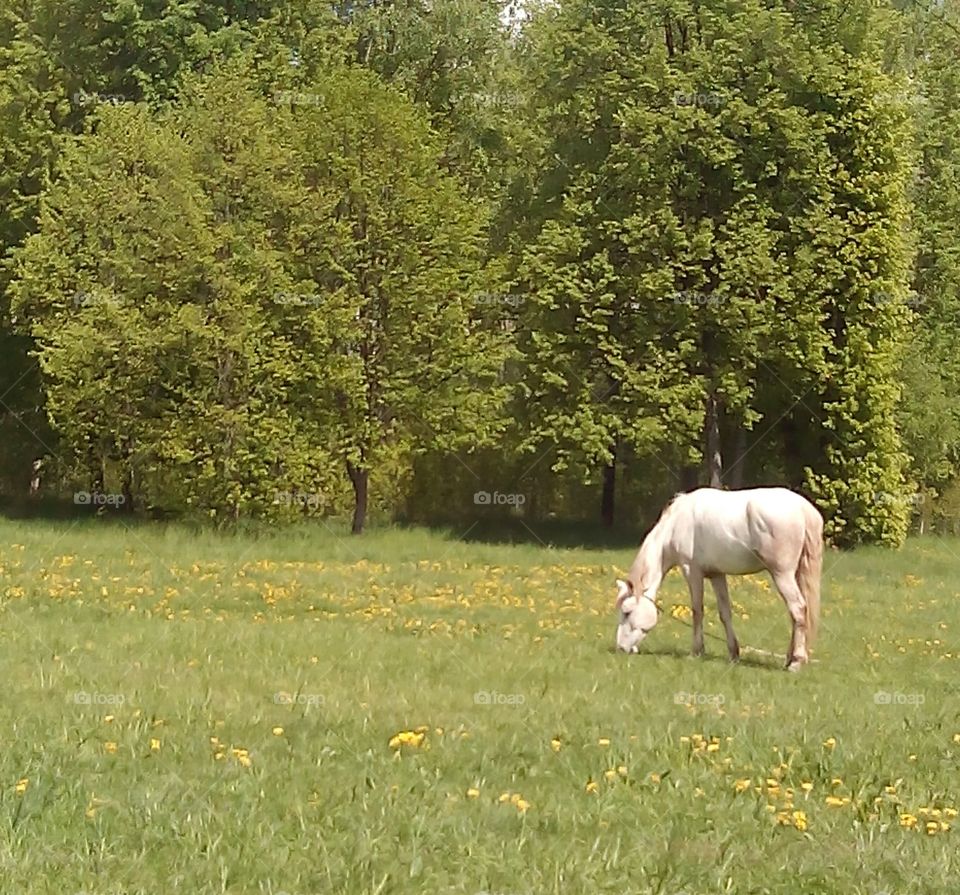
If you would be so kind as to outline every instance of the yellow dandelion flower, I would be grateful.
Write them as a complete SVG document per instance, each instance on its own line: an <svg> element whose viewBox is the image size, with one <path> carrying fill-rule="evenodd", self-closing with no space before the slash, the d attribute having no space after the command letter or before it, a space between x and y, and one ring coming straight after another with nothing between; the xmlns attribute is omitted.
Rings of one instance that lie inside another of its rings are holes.
<svg viewBox="0 0 960 895"><path fill-rule="evenodd" d="M827 748L833 749L836 744L836 739L832 736L823 742L823 746Z"/></svg>
<svg viewBox="0 0 960 895"><path fill-rule="evenodd" d="M522 801L522 796L518 793L513 793L510 798L511 803L515 805Z"/></svg>
<svg viewBox="0 0 960 895"><path fill-rule="evenodd" d="M917 755L915 754L911 754L908 756L908 760L912 762L917 760Z"/></svg>
<svg viewBox="0 0 960 895"><path fill-rule="evenodd" d="M944 809L944 813L947 817L952 819L957 817L958 813L957 809L950 807Z"/></svg>
<svg viewBox="0 0 960 895"><path fill-rule="evenodd" d="M562 746L562 741L558 738L553 738L551 741L551 747L554 752L559 752Z"/></svg>
<svg viewBox="0 0 960 895"><path fill-rule="evenodd" d="M847 798L842 798L834 796L826 796L825 802L828 806L837 807L845 805L850 800Z"/></svg>
<svg viewBox="0 0 960 895"><path fill-rule="evenodd" d="M831 781L831 785L834 787L841 786L843 783L842 779L838 778L832 778Z"/></svg>
<svg viewBox="0 0 960 895"><path fill-rule="evenodd" d="M916 827L918 820L916 816L908 813L904 813L899 816L899 822L902 827L907 828L912 828Z"/></svg>
<svg viewBox="0 0 960 895"><path fill-rule="evenodd" d="M529 802L521 798L515 803L517 808L520 813L525 813L531 807Z"/></svg>
<svg viewBox="0 0 960 895"><path fill-rule="evenodd" d="M272 734L278 737L282 736L284 732L284 728L281 726L276 726L272 728Z"/></svg>
<svg viewBox="0 0 960 895"><path fill-rule="evenodd" d="M117 749L117 742L108 741L103 744L104 750L108 753L112 754L116 753Z"/></svg>
<svg viewBox="0 0 960 895"><path fill-rule="evenodd" d="M106 723L111 723L115 720L115 716L111 714L104 716L103 720L105 724Z"/></svg>
<svg viewBox="0 0 960 895"><path fill-rule="evenodd" d="M26 791L29 785L29 778L22 778L17 781L15 788L16 794L23 795Z"/></svg>
<svg viewBox="0 0 960 895"><path fill-rule="evenodd" d="M717 752L720 748L720 743L713 743L708 744L707 749L708 752Z"/></svg>
<svg viewBox="0 0 960 895"><path fill-rule="evenodd" d="M935 821L930 821L926 823L926 831L928 835L932 835L939 831L939 823Z"/></svg>
<svg viewBox="0 0 960 895"><path fill-rule="evenodd" d="M810 792L813 788L812 782L806 781L800 783L802 789L806 792Z"/></svg>
<svg viewBox="0 0 960 895"><path fill-rule="evenodd" d="M742 793L750 787L751 783L751 779L740 779L735 782L735 789L736 793Z"/></svg>
<svg viewBox="0 0 960 895"><path fill-rule="evenodd" d="M794 827L801 831L805 831L808 827L807 817L804 811L793 811L792 815Z"/></svg>
<svg viewBox="0 0 960 895"><path fill-rule="evenodd" d="M150 738L150 747L151 751L159 751L161 747L161 741L156 738Z"/></svg>
<svg viewBox="0 0 960 895"><path fill-rule="evenodd" d="M628 774L628 769L625 765L621 765L616 768L618 774L623 777L626 777Z"/></svg>
<svg viewBox="0 0 960 895"><path fill-rule="evenodd" d="M610 738L602 737L598 739L598 745L602 747L606 747L610 745Z"/></svg>
<svg viewBox="0 0 960 895"><path fill-rule="evenodd" d="M591 780L587 782L585 789L586 793L596 793L599 787L597 782Z"/></svg>
<svg viewBox="0 0 960 895"><path fill-rule="evenodd" d="M509 792L504 792L506 793L501 794L498 800L500 803L504 803L510 801L511 795Z"/></svg>
<svg viewBox="0 0 960 895"><path fill-rule="evenodd" d="M480 794L479 789L472 787L466 790L466 796L469 798L478 798Z"/></svg>

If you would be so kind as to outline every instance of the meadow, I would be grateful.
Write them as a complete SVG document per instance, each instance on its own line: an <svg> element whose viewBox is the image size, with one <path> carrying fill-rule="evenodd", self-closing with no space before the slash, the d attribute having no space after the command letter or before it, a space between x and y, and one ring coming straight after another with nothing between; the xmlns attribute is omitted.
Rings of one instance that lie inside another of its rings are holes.
<svg viewBox="0 0 960 895"><path fill-rule="evenodd" d="M0 890L18 895L151 895L180 892L196 895L388 895L413 892L512 895L620 893L775 895L935 895L957 892L960 766L960 540L914 539L902 550L827 551L821 629L812 665L797 675L785 673L777 655L748 651L738 665L728 663L712 594L707 599L707 657L691 659L688 596L676 571L659 594L664 616L635 657L613 653L615 576L626 571L635 550L463 542L453 533L385 528L352 539L322 525L263 534L221 535L177 527L88 521L0 522ZM789 639L788 617L766 576L731 579L737 635L744 645L782 655Z"/></svg>

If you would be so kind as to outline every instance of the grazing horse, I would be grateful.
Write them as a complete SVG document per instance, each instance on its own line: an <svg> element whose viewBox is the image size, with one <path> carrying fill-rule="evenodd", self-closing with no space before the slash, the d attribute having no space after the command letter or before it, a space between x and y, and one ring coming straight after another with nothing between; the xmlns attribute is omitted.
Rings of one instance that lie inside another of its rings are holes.
<svg viewBox="0 0 960 895"><path fill-rule="evenodd" d="M730 659L736 662L740 650L733 628L726 574L749 574L767 569L787 607L793 624L786 668L794 672L807 662L819 615L823 520L818 510L805 498L785 488L760 488L729 491L711 488L702 488L678 495L668 504L640 547L627 581L618 581L617 607L621 616L617 632L617 648L632 653L657 621L656 593L666 572L679 565L690 590L693 619L693 655L703 655L703 608L704 578L709 578L716 596L720 618L724 624Z"/></svg>

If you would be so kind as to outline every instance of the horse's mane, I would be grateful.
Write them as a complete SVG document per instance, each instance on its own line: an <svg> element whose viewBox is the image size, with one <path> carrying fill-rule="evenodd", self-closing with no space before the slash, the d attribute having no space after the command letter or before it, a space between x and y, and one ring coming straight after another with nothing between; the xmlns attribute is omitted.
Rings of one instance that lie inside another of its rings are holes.
<svg viewBox="0 0 960 895"><path fill-rule="evenodd" d="M674 508L680 498L684 496L685 492L677 492L664 507L658 519L658 523L667 518Z"/></svg>

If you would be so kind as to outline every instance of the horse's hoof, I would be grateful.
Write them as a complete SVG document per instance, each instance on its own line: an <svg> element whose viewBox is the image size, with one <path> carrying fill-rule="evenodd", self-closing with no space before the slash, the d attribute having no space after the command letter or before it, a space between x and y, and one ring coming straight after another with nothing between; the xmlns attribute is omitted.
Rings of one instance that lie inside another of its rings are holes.
<svg viewBox="0 0 960 895"><path fill-rule="evenodd" d="M793 660L786 666L786 670L790 672L796 672L800 671L803 666L804 662L800 660Z"/></svg>

